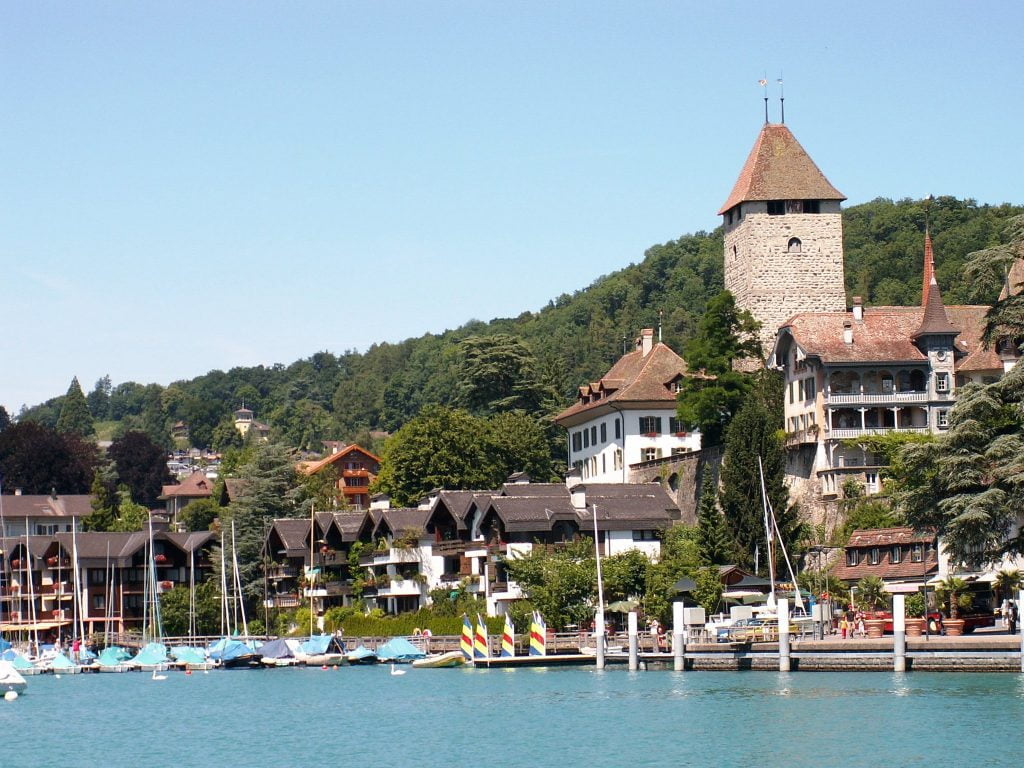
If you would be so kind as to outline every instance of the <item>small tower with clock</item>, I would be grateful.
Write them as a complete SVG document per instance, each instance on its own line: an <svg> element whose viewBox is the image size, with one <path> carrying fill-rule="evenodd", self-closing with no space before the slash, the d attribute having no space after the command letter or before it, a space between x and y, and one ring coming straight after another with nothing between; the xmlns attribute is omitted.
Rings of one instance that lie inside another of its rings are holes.
<svg viewBox="0 0 1024 768"><path fill-rule="evenodd" d="M929 427L933 430L943 430L948 424L948 412L955 398L955 359L958 352L954 342L960 332L948 319L934 272L934 256L930 235L926 230L925 237L924 270L922 300L923 311L921 324L913 337L913 341L928 359L930 370L928 389L929 409Z"/></svg>

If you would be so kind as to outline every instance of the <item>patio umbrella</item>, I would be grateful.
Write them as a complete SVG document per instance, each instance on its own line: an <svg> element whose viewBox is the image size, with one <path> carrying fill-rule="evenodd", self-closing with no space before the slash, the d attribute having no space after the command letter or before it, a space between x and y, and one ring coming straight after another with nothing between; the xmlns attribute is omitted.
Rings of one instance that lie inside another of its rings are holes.
<svg viewBox="0 0 1024 768"><path fill-rule="evenodd" d="M618 613L628 613L635 610L639 607L639 603L634 600L620 600L612 603L607 606L607 611Z"/></svg>

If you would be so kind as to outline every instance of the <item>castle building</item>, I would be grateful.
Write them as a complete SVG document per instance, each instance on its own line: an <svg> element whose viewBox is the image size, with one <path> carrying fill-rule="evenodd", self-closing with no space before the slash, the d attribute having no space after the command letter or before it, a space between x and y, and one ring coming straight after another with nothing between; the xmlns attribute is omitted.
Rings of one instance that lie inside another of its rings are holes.
<svg viewBox="0 0 1024 768"><path fill-rule="evenodd" d="M945 306L936 280L931 236L925 232L921 306L864 307L858 296L850 309L846 304L840 203L845 199L827 179L785 125L765 123L733 189L720 211L725 228L724 257L725 283L741 309L747 309L761 324L761 340L769 366L781 369L786 377L785 422L790 493L815 522L821 522L828 501L841 497L844 483L852 478L870 493L879 490L880 458L850 444L851 438L892 432L938 433L946 428L957 388L969 382L989 383L998 379L1019 357L1012 344L989 350L980 343L987 306Z"/></svg>
<svg viewBox="0 0 1024 768"><path fill-rule="evenodd" d="M644 329L637 340L635 350L622 356L600 380L578 387L578 401L554 417L555 422L566 429L568 441L567 465L579 470L582 479L590 483L630 483L629 466L700 450L700 433L686 430L677 418L676 401L680 381L687 372L686 362L664 343L654 341L654 329Z"/></svg>
<svg viewBox="0 0 1024 768"><path fill-rule="evenodd" d="M785 124L764 124L729 196L718 213L723 216L725 255L724 268L725 286L734 296L738 307L748 310L761 324L760 338L765 356L771 351L777 329L795 313L841 311L846 309L840 203L846 198L828 181Z"/></svg>

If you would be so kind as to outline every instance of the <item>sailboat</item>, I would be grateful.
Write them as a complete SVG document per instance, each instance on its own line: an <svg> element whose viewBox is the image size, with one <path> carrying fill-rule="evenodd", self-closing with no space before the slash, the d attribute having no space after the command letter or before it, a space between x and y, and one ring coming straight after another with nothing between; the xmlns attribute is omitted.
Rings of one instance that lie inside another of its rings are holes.
<svg viewBox="0 0 1024 768"><path fill-rule="evenodd" d="M793 586L794 602L794 614L806 615L806 610L792 564L787 552L782 542L782 536L770 501L767 492L762 460L759 455L758 461L767 549L766 555L768 563L770 586L770 590L765 608L756 612L760 618L770 620L777 620L776 574L775 565L775 546L777 538Z"/></svg>
<svg viewBox="0 0 1024 768"><path fill-rule="evenodd" d="M0 691L5 693L10 692L21 694L26 690L27 682L17 669L8 661L4 660L0 660Z"/></svg>
<svg viewBox="0 0 1024 768"><path fill-rule="evenodd" d="M222 530L221 549L222 629L225 636L209 646L207 652L209 658L227 669L258 668L261 664L261 655L248 639L248 631L235 546L235 528L232 520L232 590L235 600L229 600L224 534ZM238 625L231 622L237 615L239 611L241 615L244 641L236 637Z"/></svg>
<svg viewBox="0 0 1024 768"><path fill-rule="evenodd" d="M150 517L148 532L148 539L146 547L147 559L147 572L144 590L143 627L143 639L150 639L133 659L135 665L145 671L166 670L170 664L166 645L162 642L163 632L160 610L159 594L157 588L152 522Z"/></svg>

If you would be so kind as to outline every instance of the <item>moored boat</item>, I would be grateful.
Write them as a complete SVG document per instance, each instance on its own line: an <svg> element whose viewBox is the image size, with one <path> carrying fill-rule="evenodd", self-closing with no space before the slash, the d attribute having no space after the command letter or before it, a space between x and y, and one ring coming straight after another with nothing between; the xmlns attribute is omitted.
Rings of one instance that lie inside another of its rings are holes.
<svg viewBox="0 0 1024 768"><path fill-rule="evenodd" d="M468 663L464 654L460 651L450 651L445 653L430 655L421 659L416 659L412 661L413 668L447 668L464 666Z"/></svg>
<svg viewBox="0 0 1024 768"><path fill-rule="evenodd" d="M119 646L113 645L103 649L97 658L95 665L96 671L107 673L120 673L130 671L136 668L136 667L127 651Z"/></svg>
<svg viewBox="0 0 1024 768"><path fill-rule="evenodd" d="M210 659L219 662L225 669L238 669L260 667L261 655L251 643L247 643L240 640L228 638L223 638L209 646L208 653Z"/></svg>
<svg viewBox="0 0 1024 768"><path fill-rule="evenodd" d="M335 636L329 635L316 635L301 643L295 654L296 659L308 666L340 666L346 663L345 649Z"/></svg>
<svg viewBox="0 0 1024 768"><path fill-rule="evenodd" d="M372 665L378 663L378 657L377 653L367 648L363 645L359 645L356 649L346 655L346 659L350 665Z"/></svg>
<svg viewBox="0 0 1024 768"><path fill-rule="evenodd" d="M10 662L6 661L0 660L0 691L7 692L12 691L19 694L24 692L27 686L27 682L17 669Z"/></svg>

